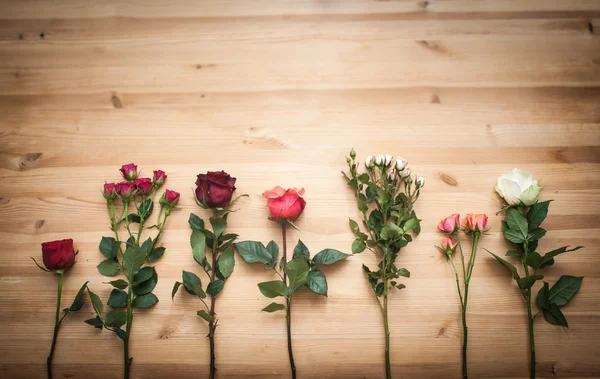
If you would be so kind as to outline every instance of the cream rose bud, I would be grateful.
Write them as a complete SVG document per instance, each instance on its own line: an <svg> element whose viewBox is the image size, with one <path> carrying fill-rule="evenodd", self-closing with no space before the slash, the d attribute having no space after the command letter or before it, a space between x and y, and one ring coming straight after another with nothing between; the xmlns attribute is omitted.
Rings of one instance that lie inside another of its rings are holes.
<svg viewBox="0 0 600 379"><path fill-rule="evenodd" d="M372 168L373 158L373 156L370 156L370 155L365 158L365 164L367 168Z"/></svg>
<svg viewBox="0 0 600 379"><path fill-rule="evenodd" d="M411 169L407 166L399 172L399 174L402 179L404 179L410 176L411 174Z"/></svg>
<svg viewBox="0 0 600 379"><path fill-rule="evenodd" d="M385 158L382 154L377 154L374 159L377 166L381 166Z"/></svg>
<svg viewBox="0 0 600 379"><path fill-rule="evenodd" d="M424 177L420 176L418 178L417 176L416 184L418 188L420 188L424 186L425 181Z"/></svg>
<svg viewBox="0 0 600 379"><path fill-rule="evenodd" d="M542 189L542 187L538 186L538 181L533 179L533 176L528 172L515 168L509 173L498 177L497 184L495 188L496 192L505 200L508 205L514 206L522 204L526 206L530 206L536 203L539 193Z"/></svg>
<svg viewBox="0 0 600 379"><path fill-rule="evenodd" d="M393 169L388 172L388 179L389 181L393 181L396 175L396 171Z"/></svg>
<svg viewBox="0 0 600 379"><path fill-rule="evenodd" d="M385 166L389 166L391 164L393 157L392 155L386 154L385 157Z"/></svg>
<svg viewBox="0 0 600 379"><path fill-rule="evenodd" d="M396 165L395 163L396 170L400 171L404 169L406 166L408 162L402 158L401 157L397 157L396 160Z"/></svg>

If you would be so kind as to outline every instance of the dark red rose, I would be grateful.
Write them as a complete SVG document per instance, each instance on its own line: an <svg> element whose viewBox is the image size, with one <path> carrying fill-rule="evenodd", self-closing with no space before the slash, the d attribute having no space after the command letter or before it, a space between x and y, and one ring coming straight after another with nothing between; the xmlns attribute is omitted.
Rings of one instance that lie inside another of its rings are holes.
<svg viewBox="0 0 600 379"><path fill-rule="evenodd" d="M75 262L75 252L73 246L73 239L65 239L63 240L59 240L42 243L43 263L48 270L62 270L71 267Z"/></svg>
<svg viewBox="0 0 600 379"><path fill-rule="evenodd" d="M117 184L118 188L118 192L122 199L129 199L132 195L135 192L136 188L135 184L132 182L121 182Z"/></svg>
<svg viewBox="0 0 600 379"><path fill-rule="evenodd" d="M133 163L128 164L124 165L120 168L120 171L122 175L125 180L132 181L136 179L138 175L137 171L137 167L138 166Z"/></svg>
<svg viewBox="0 0 600 379"><path fill-rule="evenodd" d="M141 193L146 194L150 193L153 187L152 179L148 178L139 178L134 181L134 183L136 187Z"/></svg>
<svg viewBox="0 0 600 379"><path fill-rule="evenodd" d="M303 211L306 205L306 201L300 196L304 194L304 189L297 190L296 188L287 189L287 190L277 185L273 190L268 190L263 193L263 196L268 199L267 204L271 220L279 220L281 219L293 221L297 219Z"/></svg>
<svg viewBox="0 0 600 379"><path fill-rule="evenodd" d="M166 173L164 171L160 170L154 170L153 173L153 183L158 187L159 187L163 184L167 177Z"/></svg>
<svg viewBox="0 0 600 379"><path fill-rule="evenodd" d="M232 177L224 171L216 172L210 172L210 171L205 174L198 174L196 184L196 197L200 202L204 202L211 208L225 208L231 201L233 191L237 188L234 185L237 179Z"/></svg>
<svg viewBox="0 0 600 379"><path fill-rule="evenodd" d="M105 183L104 186L103 192L103 196L108 200L110 200L115 199L118 194L118 185L115 183Z"/></svg>

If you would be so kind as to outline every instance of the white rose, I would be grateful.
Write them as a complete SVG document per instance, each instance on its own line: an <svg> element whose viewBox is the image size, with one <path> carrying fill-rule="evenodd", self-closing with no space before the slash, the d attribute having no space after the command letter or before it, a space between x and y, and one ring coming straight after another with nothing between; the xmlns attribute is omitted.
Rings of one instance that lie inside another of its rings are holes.
<svg viewBox="0 0 600 379"><path fill-rule="evenodd" d="M396 173L394 169L393 169L388 172L388 179L389 181L393 181L395 177Z"/></svg>
<svg viewBox="0 0 600 379"><path fill-rule="evenodd" d="M399 172L400 177L403 179L404 179L410 176L411 174L411 169L407 166L405 166L404 169Z"/></svg>
<svg viewBox="0 0 600 379"><path fill-rule="evenodd" d="M416 184L418 188L422 188L424 185L425 181L424 177L420 176L418 178L417 176Z"/></svg>
<svg viewBox="0 0 600 379"><path fill-rule="evenodd" d="M542 188L538 186L538 181L533 179L532 175L529 173L516 168L511 172L499 177L495 189L498 194L503 197L507 204L512 206L519 205L522 203L526 206L530 206L537 202L538 195Z"/></svg>
<svg viewBox="0 0 600 379"><path fill-rule="evenodd" d="M400 171L404 169L408 162L402 158L401 157L397 157L396 160L396 166L395 164L396 170Z"/></svg>
<svg viewBox="0 0 600 379"><path fill-rule="evenodd" d="M385 157L381 154L377 154L375 157L375 163L377 166L381 166L384 161Z"/></svg>
<svg viewBox="0 0 600 379"><path fill-rule="evenodd" d="M393 156L388 154L386 154L385 157L385 166L389 166L393 158Z"/></svg>
<svg viewBox="0 0 600 379"><path fill-rule="evenodd" d="M370 156L370 155L365 158L365 164L367 168L372 168L373 156Z"/></svg>

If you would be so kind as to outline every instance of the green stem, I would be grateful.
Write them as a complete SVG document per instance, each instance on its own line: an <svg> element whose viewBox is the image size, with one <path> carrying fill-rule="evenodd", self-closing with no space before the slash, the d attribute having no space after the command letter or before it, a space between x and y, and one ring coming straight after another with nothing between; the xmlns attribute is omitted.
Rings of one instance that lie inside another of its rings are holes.
<svg viewBox="0 0 600 379"><path fill-rule="evenodd" d="M383 317L384 321L385 341L385 350L386 372L386 379L391 379L391 371L390 348L390 336L388 318L388 295L386 290L383 296ZM385 287L387 290L387 280L385 280Z"/></svg>
<svg viewBox="0 0 600 379"><path fill-rule="evenodd" d="M461 306L461 310L463 329L463 337L462 360L462 368L463 378L466 379L467 377L467 349L468 333L468 329L466 321L466 297L463 299L460 286L458 274L455 264L450 255L449 259L452 265L455 275L455 279L460 300ZM467 289L468 283L465 282L465 296L468 294Z"/></svg>
<svg viewBox="0 0 600 379"><path fill-rule="evenodd" d="M60 306L62 289L63 279L63 273L59 272L57 273L58 279L58 290L56 307L55 322L53 337L51 347L47 361L47 371L48 379L52 379L52 361L56 343L59 328L60 324L59 318L60 312Z"/></svg>
<svg viewBox="0 0 600 379"><path fill-rule="evenodd" d="M216 295L210 295L211 297L210 315L212 316L212 320L209 324L209 331L210 353L210 364L209 379L214 379L216 370L215 361L215 342L214 338L215 334L216 326L215 310L216 304ZM215 280L217 259L218 239L214 237L213 241L212 254L212 261L211 282Z"/></svg>
<svg viewBox="0 0 600 379"><path fill-rule="evenodd" d="M127 217L129 216L128 211L128 205L129 201L125 201L124 204L125 216L125 220L126 230L128 231L129 235L129 236L133 238L133 236L130 230L129 218Z"/></svg>
<svg viewBox="0 0 600 379"><path fill-rule="evenodd" d="M126 328L124 342L124 379L129 379L130 365L132 360L129 356L129 340L132 324L133 315L132 312L132 299L133 295L131 289L133 280L129 280L128 292L127 297L127 313Z"/></svg>
<svg viewBox="0 0 600 379"><path fill-rule="evenodd" d="M532 315L531 302L531 288L525 290L525 296L527 304L528 318L528 325L530 348L530 379L535 379L536 377L535 347L534 332L534 328L533 323L534 319ZM527 263L529 251L528 245L528 241L525 241L523 246L524 248L524 257L522 261L527 278L529 276L529 269Z"/></svg>
<svg viewBox="0 0 600 379"><path fill-rule="evenodd" d="M292 375L292 379L296 379L296 367L294 362L292 346L291 329L291 297L287 295L286 300L286 320L287 338L288 352L291 370ZM287 224L282 222L283 255L282 258L284 262L284 265L287 264L287 245L286 236ZM286 286L288 285L287 280L287 276L284 270L283 281Z"/></svg>
<svg viewBox="0 0 600 379"><path fill-rule="evenodd" d="M159 212L159 213L157 222L161 225L159 225L159 230L156 237L155 238L152 243L150 250L151 251L155 248L156 244L158 241L164 230L164 229L166 222L167 216L165 211L164 215L163 212L164 208L162 206ZM160 222L160 216L163 215L163 220L164 221Z"/></svg>

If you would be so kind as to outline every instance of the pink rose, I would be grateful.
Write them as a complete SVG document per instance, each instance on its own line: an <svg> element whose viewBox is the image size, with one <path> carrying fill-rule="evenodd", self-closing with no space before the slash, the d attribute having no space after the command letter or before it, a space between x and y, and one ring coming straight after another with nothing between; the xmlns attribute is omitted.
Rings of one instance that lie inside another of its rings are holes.
<svg viewBox="0 0 600 379"><path fill-rule="evenodd" d="M457 244L456 240L451 236L447 236L442 239L442 245L441 250L442 250L449 256L451 256L455 251Z"/></svg>
<svg viewBox="0 0 600 379"><path fill-rule="evenodd" d="M135 183L131 182L121 182L117 184L118 188L118 192L120 197L125 200L127 200L132 196L136 189Z"/></svg>
<svg viewBox="0 0 600 379"><path fill-rule="evenodd" d="M107 200L111 200L115 199L118 195L118 184L114 183L104 183L103 195Z"/></svg>
<svg viewBox="0 0 600 379"><path fill-rule="evenodd" d="M281 219L293 221L297 219L303 211L306 205L305 200L300 196L304 194L304 189L297 190L296 188L292 188L286 190L279 186L277 186L271 190L268 190L263 193L263 196L268 199L267 203L270 216L270 219L275 220L279 220Z"/></svg>
<svg viewBox="0 0 600 379"><path fill-rule="evenodd" d="M137 167L138 166L133 163L128 164L124 165L120 168L120 171L124 179L128 181L132 181L136 179L138 174L137 171Z"/></svg>
<svg viewBox="0 0 600 379"><path fill-rule="evenodd" d="M466 228L471 231L475 231L479 232L484 231L486 224L487 226L488 216L484 214L467 214L466 217Z"/></svg>
<svg viewBox="0 0 600 379"><path fill-rule="evenodd" d="M460 214L456 213L441 220L439 224L438 225L438 229L443 232L448 233L453 233L457 231L460 227Z"/></svg>
<svg viewBox="0 0 600 379"><path fill-rule="evenodd" d="M178 192L167 189L166 189L160 200L159 203L168 207L174 207L177 203L179 199L180 195Z"/></svg>
<svg viewBox="0 0 600 379"><path fill-rule="evenodd" d="M160 170L154 170L153 173L153 182L156 187L160 187L165 181L167 177L166 173L164 171Z"/></svg>
<svg viewBox="0 0 600 379"><path fill-rule="evenodd" d="M134 183L136 187L141 193L146 194L150 193L153 187L153 184L152 179L148 178L139 178L134 181Z"/></svg>

